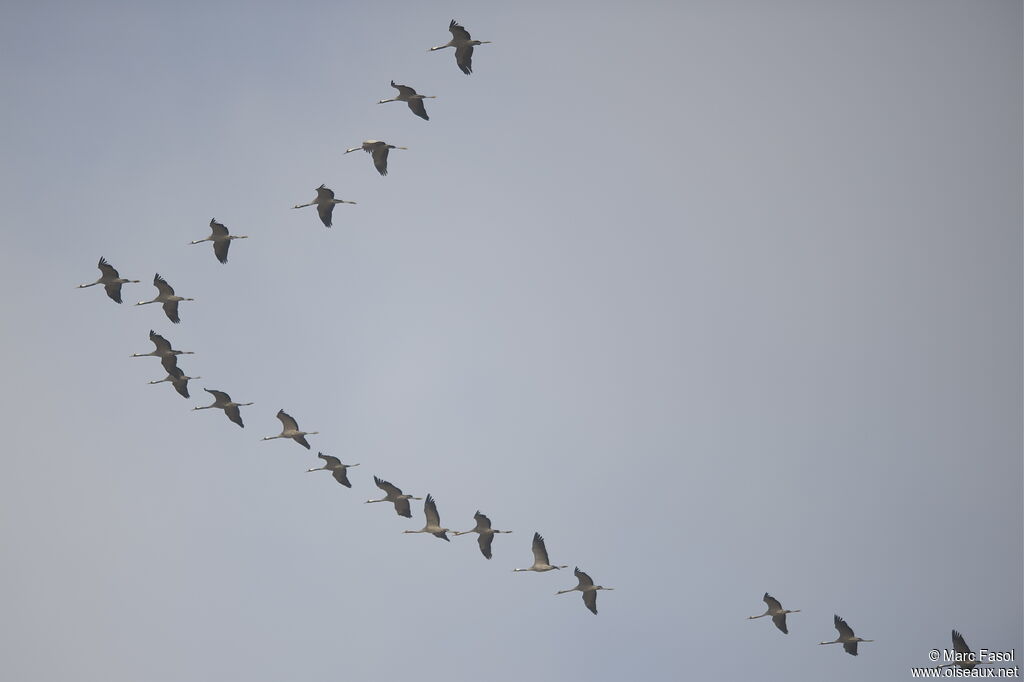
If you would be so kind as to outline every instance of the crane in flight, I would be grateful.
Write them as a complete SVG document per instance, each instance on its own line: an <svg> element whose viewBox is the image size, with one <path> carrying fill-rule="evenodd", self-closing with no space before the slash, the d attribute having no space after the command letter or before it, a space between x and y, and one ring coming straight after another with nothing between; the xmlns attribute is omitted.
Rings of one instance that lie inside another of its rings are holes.
<svg viewBox="0 0 1024 682"><path fill-rule="evenodd" d="M397 84L392 80L390 85L399 91L394 98L379 100L379 104L398 101L407 103L410 110L417 116L425 120L429 120L423 100L426 98L437 98L433 96L420 95L412 88L408 86Z"/></svg>
<svg viewBox="0 0 1024 682"><path fill-rule="evenodd" d="M213 247L215 255L218 261L223 264L227 263L229 249L231 240L249 238L246 236L230 235L227 227L223 224L218 222L212 218L210 222L211 235L203 239L192 241L192 245L199 244L208 241L213 242Z"/></svg>
<svg viewBox="0 0 1024 682"><path fill-rule="evenodd" d="M385 492L385 497L380 499L368 500L365 503L388 502L393 503L397 514L407 518L411 518L411 513L409 499L418 500L424 499L403 493L401 489L386 481L374 475L374 481L376 486Z"/></svg>
<svg viewBox="0 0 1024 682"><path fill-rule="evenodd" d="M198 410L211 409L215 408L223 410L229 420L244 428L244 424L238 407L251 405L255 404L251 402L245 403L238 403L233 401L228 393L218 390L205 389L202 389L214 397L214 403L208 406L194 407L193 411Z"/></svg>
<svg viewBox="0 0 1024 682"><path fill-rule="evenodd" d="M568 567L564 565L552 565L549 561L544 539L538 532L535 532L532 544L532 551L534 558L534 562L532 566L528 568L515 568L512 572L522 572L527 571L544 572Z"/></svg>
<svg viewBox="0 0 1024 682"><path fill-rule="evenodd" d="M166 280L157 273L154 278L154 285L158 290L158 294L154 299L135 303L139 306L154 303L161 303L166 316L175 324L181 323L178 312L178 304L182 301L193 301L193 298L185 298L175 295L174 290Z"/></svg>
<svg viewBox="0 0 1024 682"><path fill-rule="evenodd" d="M453 37L448 43L430 48L430 52L454 46L457 65L464 74L468 75L472 73L472 59L474 46L490 43L492 41L485 41L473 40L467 30L452 18L449 29Z"/></svg>
<svg viewBox="0 0 1024 682"><path fill-rule="evenodd" d="M286 413L281 409L276 415L283 425L283 429L280 435L264 437L263 441L280 438L290 438L307 449L311 448L305 437L305 436L318 434L320 432L306 432L299 430L296 420Z"/></svg>
<svg viewBox="0 0 1024 682"><path fill-rule="evenodd" d="M387 167L387 162L388 154L390 149L399 149L406 150L409 148L392 145L382 141L374 140L366 140L358 147L346 149L345 154L360 150L361 149L372 155L374 165L380 175L386 176L388 172Z"/></svg>
<svg viewBox="0 0 1024 682"><path fill-rule="evenodd" d="M786 614L800 612L800 610L784 610L778 600L771 596L766 592L762 600L767 604L768 608L765 613L755 616L748 617L748 619L755 619L767 616L771 616L773 622L779 630L788 635L786 619Z"/></svg>
<svg viewBox="0 0 1024 682"><path fill-rule="evenodd" d="M840 635L836 640L818 643L822 645L837 643L842 643L845 651L849 654L854 656L858 655L858 642L872 642L873 640L864 639L855 636L851 627L839 615L834 615L834 626Z"/></svg>
<svg viewBox="0 0 1024 682"><path fill-rule="evenodd" d="M424 508L426 523L422 529L418 530L406 530L402 533L429 533L440 539L451 542L446 533L451 530L440 526L440 519L436 504L432 495L428 494L425 501Z"/></svg>
<svg viewBox="0 0 1024 682"><path fill-rule="evenodd" d="M567 590L558 591L556 594L563 594L575 591L583 592L582 597L587 608L595 615L598 613L596 603L596 591L601 590L614 590L614 588L608 588L595 584L589 575L581 571L576 566L574 573L578 580L577 586Z"/></svg>
<svg viewBox="0 0 1024 682"><path fill-rule="evenodd" d="M318 458L322 459L325 463L323 467L307 469L307 472L322 471L326 470L331 471L334 478L338 483L346 487L351 488L351 484L348 479L346 470L350 467L359 466L359 463L348 465L341 463L338 458L318 452Z"/></svg>
<svg viewBox="0 0 1024 682"><path fill-rule="evenodd" d="M97 266L101 272L101 277L96 281L91 283L78 285L78 288L87 288L98 284L102 284L108 297L118 304L122 303L121 292L122 284L127 283L138 283L141 281L121 278L117 270L107 262L105 258L101 257Z"/></svg>
<svg viewBox="0 0 1024 682"><path fill-rule="evenodd" d="M478 533L478 543L481 552L486 559L492 559L492 554L491 547L495 534L500 533L510 533L513 531L501 530L496 530L492 528L490 519L479 511L473 515L477 525L472 529L465 531L453 531L454 536L472 533Z"/></svg>
<svg viewBox="0 0 1024 682"><path fill-rule="evenodd" d="M319 216L324 226L328 228L332 226L332 216L335 204L356 204L356 202L339 199L336 199L334 191L321 184L316 190L317 196L313 201L308 203L294 206L291 208L296 209L316 205Z"/></svg>

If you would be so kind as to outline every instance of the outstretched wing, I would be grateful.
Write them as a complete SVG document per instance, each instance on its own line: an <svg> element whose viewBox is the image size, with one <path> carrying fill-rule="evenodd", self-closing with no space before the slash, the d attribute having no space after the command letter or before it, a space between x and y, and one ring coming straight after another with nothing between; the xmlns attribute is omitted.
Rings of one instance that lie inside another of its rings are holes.
<svg viewBox="0 0 1024 682"><path fill-rule="evenodd" d="M972 653L962 634L955 630L952 630L952 638L954 649L957 653L966 654Z"/></svg>
<svg viewBox="0 0 1024 682"><path fill-rule="evenodd" d="M188 387L188 383L189 379L183 376L180 376L171 382L177 392L183 397L187 399L190 398Z"/></svg>
<svg viewBox="0 0 1024 682"><path fill-rule="evenodd" d="M424 506L424 510L428 525L440 526L440 520L439 515L434 498L428 493Z"/></svg>
<svg viewBox="0 0 1024 682"><path fill-rule="evenodd" d="M409 86L397 84L392 80L391 82L391 86L399 91L399 98L407 98L413 96L417 94L415 90Z"/></svg>
<svg viewBox="0 0 1024 682"><path fill-rule="evenodd" d="M452 34L454 39L457 41L468 41L472 38L463 26L459 24L454 19L450 21L449 30Z"/></svg>
<svg viewBox="0 0 1024 682"><path fill-rule="evenodd" d="M228 253L231 241L226 239L221 241L214 241L213 248L216 257L219 262L226 265L228 258Z"/></svg>
<svg viewBox="0 0 1024 682"><path fill-rule="evenodd" d="M841 638L851 638L854 636L854 632L842 618L837 615L834 615L834 625L838 632ZM853 654L856 655L855 646Z"/></svg>
<svg viewBox="0 0 1024 682"><path fill-rule="evenodd" d="M228 236L229 234L228 228L223 224L218 222L214 219L211 219L210 224L212 232L212 236L216 238L223 238Z"/></svg>
<svg viewBox="0 0 1024 682"><path fill-rule="evenodd" d="M494 536L494 533L480 533L478 536L478 544L483 555L487 559L492 559L492 553L491 548Z"/></svg>
<svg viewBox="0 0 1024 682"><path fill-rule="evenodd" d="M331 202L326 203L322 202L317 205L318 214L324 226L328 228L332 226L332 216L335 204ZM332 198L333 196L333 192L331 192Z"/></svg>
<svg viewBox="0 0 1024 682"><path fill-rule="evenodd" d="M105 284L104 287L107 296L117 303L122 303L121 293L122 285L121 283L111 283L109 284Z"/></svg>
<svg viewBox="0 0 1024 682"><path fill-rule="evenodd" d="M281 409L276 416L282 423L285 431L290 430L295 431L299 430L297 423L293 418Z"/></svg>
<svg viewBox="0 0 1024 682"><path fill-rule="evenodd" d="M377 487L384 491L389 498L397 497L402 494L401 490L389 482L375 476L374 481ZM405 504L408 508L408 503Z"/></svg>
<svg viewBox="0 0 1024 682"><path fill-rule="evenodd" d="M334 191L328 188L324 185L322 185L316 189L317 195L316 201L320 203L333 201L335 195Z"/></svg>
<svg viewBox="0 0 1024 682"><path fill-rule="evenodd" d="M169 320L176 324L180 323L180 319L178 311L178 301L167 301L162 304L162 307Z"/></svg>
<svg viewBox="0 0 1024 682"><path fill-rule="evenodd" d="M534 564L550 564L546 548L544 539L539 533L535 532L535 533L532 545L532 550L534 557Z"/></svg>
<svg viewBox="0 0 1024 682"><path fill-rule="evenodd" d="M778 600L771 596L766 592L764 595L763 600L768 606L770 610L782 610L781 604Z"/></svg>
<svg viewBox="0 0 1024 682"><path fill-rule="evenodd" d="M99 260L97 267L101 270L102 279L115 279L119 278L119 274L117 270L106 261L102 256Z"/></svg>
<svg viewBox="0 0 1024 682"><path fill-rule="evenodd" d="M772 620L776 627L780 630L785 634L788 634L786 619L786 613L781 613L776 615L772 616Z"/></svg>
<svg viewBox="0 0 1024 682"><path fill-rule="evenodd" d="M402 498L394 501L394 505L397 515L408 518L412 518L409 500L406 498Z"/></svg>
<svg viewBox="0 0 1024 682"><path fill-rule="evenodd" d="M224 409L224 412L229 420L244 428L244 424L240 414L240 410L238 405L232 405Z"/></svg>
<svg viewBox="0 0 1024 682"><path fill-rule="evenodd" d="M300 435L293 438L296 442L303 446L307 449L310 449L310 446L304 435Z"/></svg>
<svg viewBox="0 0 1024 682"><path fill-rule="evenodd" d="M326 464L332 467L336 467L341 465L340 459L332 456L323 454L322 452L318 452L318 458L322 459Z"/></svg>
<svg viewBox="0 0 1024 682"><path fill-rule="evenodd" d="M586 587L594 585L593 581L589 575L581 571L580 571L577 566L574 570L574 574L578 579L579 583L578 587Z"/></svg>
<svg viewBox="0 0 1024 682"><path fill-rule="evenodd" d="M598 612L596 603L597 595L597 591L588 591L583 593L582 597L586 606L593 614L597 615Z"/></svg>
<svg viewBox="0 0 1024 682"><path fill-rule="evenodd" d="M168 355L161 356L161 363L163 367L169 374L174 375L175 371L180 371L177 366L177 356L172 354Z"/></svg>
<svg viewBox="0 0 1024 682"><path fill-rule="evenodd" d="M472 58L474 49L472 45L461 45L456 48L455 57L459 68L464 74L469 75L472 73Z"/></svg>
<svg viewBox="0 0 1024 682"><path fill-rule="evenodd" d="M381 176L387 176L387 161L389 150L388 146L384 144L381 144L374 147L371 153L375 167Z"/></svg>
<svg viewBox="0 0 1024 682"><path fill-rule="evenodd" d="M351 484L348 479L347 474L347 468L342 467L332 470L332 474L335 480L342 485L346 487L351 488ZM336 458L329 458L337 461Z"/></svg>
<svg viewBox="0 0 1024 682"><path fill-rule="evenodd" d="M858 641L848 641L843 643L843 647L845 651L849 654L854 656L858 655Z"/></svg>
<svg viewBox="0 0 1024 682"><path fill-rule="evenodd" d="M170 342L160 335L151 330L149 336L150 339L156 347L156 351L161 355L169 354L172 349Z"/></svg>
<svg viewBox="0 0 1024 682"><path fill-rule="evenodd" d="M487 516L478 511L474 514L474 518L476 521L476 530L489 530L492 526L491 522Z"/></svg>
<svg viewBox="0 0 1024 682"><path fill-rule="evenodd" d="M174 290L164 278L157 273L154 278L154 285L162 296L170 296L174 295Z"/></svg>
<svg viewBox="0 0 1024 682"><path fill-rule="evenodd" d="M426 112L423 98L414 98L408 100L408 106L413 113L424 120L429 120L429 117Z"/></svg>
<svg viewBox="0 0 1024 682"><path fill-rule="evenodd" d="M232 401L231 400L230 395L225 392L219 390L205 389L203 390L209 393L214 397L217 404L216 406L220 406L220 404L226 404Z"/></svg>

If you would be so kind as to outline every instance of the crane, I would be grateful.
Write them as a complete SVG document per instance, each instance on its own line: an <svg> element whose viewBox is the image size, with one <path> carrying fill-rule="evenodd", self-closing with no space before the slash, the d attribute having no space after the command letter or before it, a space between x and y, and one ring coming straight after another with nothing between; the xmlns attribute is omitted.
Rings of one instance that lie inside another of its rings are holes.
<svg viewBox="0 0 1024 682"><path fill-rule="evenodd" d="M122 284L127 283L138 283L141 281L121 278L117 270L107 262L105 258L101 257L97 266L101 272L101 277L94 282L87 284L81 284L76 288L87 288L98 284L102 284L108 297L118 304L122 303L121 292Z"/></svg>
<svg viewBox="0 0 1024 682"><path fill-rule="evenodd" d="M770 615L777 628L785 634L788 634L786 619L786 614L800 612L800 610L784 610L778 600L771 596L766 592L762 600L767 604L768 608L765 613L755 616L748 617L748 619L756 619Z"/></svg>
<svg viewBox="0 0 1024 682"><path fill-rule="evenodd" d="M311 448L305 437L307 435L315 435L320 432L305 432L298 429L297 422L289 415L281 409L276 416L283 423L283 429L280 435L264 437L263 441L280 438L288 438L292 439L307 449Z"/></svg>
<svg viewBox="0 0 1024 682"><path fill-rule="evenodd" d="M366 140L358 147L346 149L345 154L360 150L361 149L372 155L374 166L382 176L387 176L387 162L388 154L390 149L398 149L407 150L407 147L400 147L376 140Z"/></svg>
<svg viewBox="0 0 1024 682"><path fill-rule="evenodd" d="M384 498L373 500L367 500L366 503L387 502L392 502L397 514L407 518L411 518L411 514L409 500L419 500L424 499L403 493L402 490L387 481L374 476L375 485L386 493Z"/></svg>
<svg viewBox="0 0 1024 682"><path fill-rule="evenodd" d="M192 245L199 244L208 241L213 242L214 253L218 261L223 264L227 263L229 249L231 240L249 238L245 236L230 235L227 227L223 224L216 221L215 218L211 218L210 225L212 231L210 236L200 240L191 241Z"/></svg>
<svg viewBox="0 0 1024 682"><path fill-rule="evenodd" d="M379 104L398 101L406 102L410 110L417 116L425 120L429 120L423 100L426 98L436 98L436 96L429 96L417 94L416 90L408 86L396 84L392 79L391 86L399 91L395 98L379 100Z"/></svg>
<svg viewBox="0 0 1024 682"><path fill-rule="evenodd" d="M545 544L544 538L537 532L535 532L532 544L532 550L534 557L534 562L532 566L528 568L519 568L513 569L513 572L529 571L542 572L558 569L566 568L568 566L550 564Z"/></svg>
<svg viewBox="0 0 1024 682"><path fill-rule="evenodd" d="M350 467L359 466L359 463L348 465L341 463L338 458L318 452L318 458L322 459L325 463L324 467L308 469L307 472L321 471L326 470L331 471L334 478L338 483L346 487L351 488L351 484L348 479L346 470Z"/></svg>
<svg viewBox="0 0 1024 682"><path fill-rule="evenodd" d="M183 397L187 399L190 398L188 387L188 381L202 378L200 377L193 377L184 375L184 372L175 365L168 370L168 374L164 379L147 382L151 385L166 382L170 382L176 391Z"/></svg>
<svg viewBox="0 0 1024 682"><path fill-rule="evenodd" d="M178 313L178 304L182 301L193 301L193 298L185 298L175 295L174 290L165 279L157 273L154 278L154 285L158 290L158 296L151 300L139 302L135 305L142 305L154 303L162 303L163 310L169 319L176 324L180 323L180 319Z"/></svg>
<svg viewBox="0 0 1024 682"><path fill-rule="evenodd" d="M601 590L614 590L614 588L607 588L599 585L595 585L590 576L576 567L574 573L578 580L577 586L567 590L558 591L556 594L563 594L575 591L583 592L582 597L586 606L593 614L597 615L596 596L596 591Z"/></svg>
<svg viewBox="0 0 1024 682"><path fill-rule="evenodd" d="M485 41L473 40L464 27L452 19L449 25L449 29L453 37L448 43L430 48L430 52L454 46L457 65L464 74L468 75L472 73L472 59L474 46L490 43L492 41Z"/></svg>
<svg viewBox="0 0 1024 682"><path fill-rule="evenodd" d="M492 554L491 547L495 533L510 533L513 531L499 530L492 529L490 519L478 510L474 515L476 522L476 526L472 529L465 531L453 531L454 536L472 533L478 533L478 542L481 552L486 559L492 559Z"/></svg>
<svg viewBox="0 0 1024 682"><path fill-rule="evenodd" d="M424 510L426 520L426 524L421 530L406 530L402 533L429 533L448 542L451 542L446 533L451 529L441 527L439 515L434 498L429 493L425 499Z"/></svg>
<svg viewBox="0 0 1024 682"><path fill-rule="evenodd" d="M854 656L858 655L858 642L871 642L874 640L863 639L854 635L854 631L850 627L840 616L834 614L834 626L840 635L836 640L825 642L820 642L821 645L837 643L842 643L845 651L849 654Z"/></svg>
<svg viewBox="0 0 1024 682"><path fill-rule="evenodd" d="M244 424L240 414L239 407L252 405L255 404L251 402L245 403L238 403L233 401L228 393L218 390L213 390L204 388L203 390L211 394L214 398L214 403L208 406L194 407L193 411L198 410L211 409L215 408L222 409L229 420L244 428Z"/></svg>
<svg viewBox="0 0 1024 682"><path fill-rule="evenodd" d="M319 216L324 226L328 228L332 226L332 216L335 204L356 204L356 202L339 199L336 199L334 191L321 184L316 190L317 196L313 201L305 204L292 206L295 209L316 205Z"/></svg>

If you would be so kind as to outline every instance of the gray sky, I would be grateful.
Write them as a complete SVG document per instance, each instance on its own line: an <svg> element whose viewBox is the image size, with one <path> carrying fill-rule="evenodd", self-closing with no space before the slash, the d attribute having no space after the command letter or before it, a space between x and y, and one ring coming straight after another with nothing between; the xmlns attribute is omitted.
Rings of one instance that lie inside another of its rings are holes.
<svg viewBox="0 0 1024 682"><path fill-rule="evenodd" d="M677 3L200 3L143 7L135 3L7 3L0 11L4 323L5 391L0 395L7 454L0 499L4 546L0 673L11 680L338 680L390 673L424 680L903 679L958 628L974 648L1022 649L1021 3L1017 2L704 2ZM433 493L446 526L468 529L478 508L515 534L497 537L488 563L470 536L447 542L400 532L422 526L421 502L409 522L376 504L375 473L416 494ZM522 575L534 530L544 533L554 562L580 566L604 586L597 618L584 609L570 571ZM195 355L182 358L196 401L145 382L164 377L146 337L151 328ZM472 77L457 71L452 50L432 54L454 16L487 45L477 48ZM74 285L94 280L99 256L142 284L124 286L124 307ZM154 271L195 302L181 305L182 325L171 325L156 306L130 307L153 296ZM398 103L377 106L394 78L432 96L427 123ZM330 231L303 204L323 182L359 205L338 207ZM201 239L212 216L244 235L222 267ZM351 492L323 474L306 474L318 449L354 463ZM209 410L203 385L247 402L244 431ZM370 137L401 145L382 179L366 155L340 153ZM835 637L834 612L868 639L857 658L814 643ZM312 431L313 451L260 437L278 433L280 407ZM794 609L787 637L756 615L766 590Z"/></svg>

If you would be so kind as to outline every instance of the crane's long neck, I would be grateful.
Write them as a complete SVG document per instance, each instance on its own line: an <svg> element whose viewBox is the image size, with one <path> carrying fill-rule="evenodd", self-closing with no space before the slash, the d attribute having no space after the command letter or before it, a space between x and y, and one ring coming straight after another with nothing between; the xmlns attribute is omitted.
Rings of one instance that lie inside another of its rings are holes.
<svg viewBox="0 0 1024 682"><path fill-rule="evenodd" d="M218 407L215 403L214 405L207 406L195 407L192 409L195 410L212 409ZM192 377L187 377L190 378Z"/></svg>
<svg viewBox="0 0 1024 682"><path fill-rule="evenodd" d="M81 284L76 288L87 288L102 283L99 281L88 284Z"/></svg>
<svg viewBox="0 0 1024 682"><path fill-rule="evenodd" d="M562 590L559 591L555 594L563 594L572 592L577 590L579 588L570 588L572 589Z"/></svg>
<svg viewBox="0 0 1024 682"><path fill-rule="evenodd" d="M767 616L770 614L767 611L766 613L754 616L751 616L747 618L749 619L755 619Z"/></svg>

